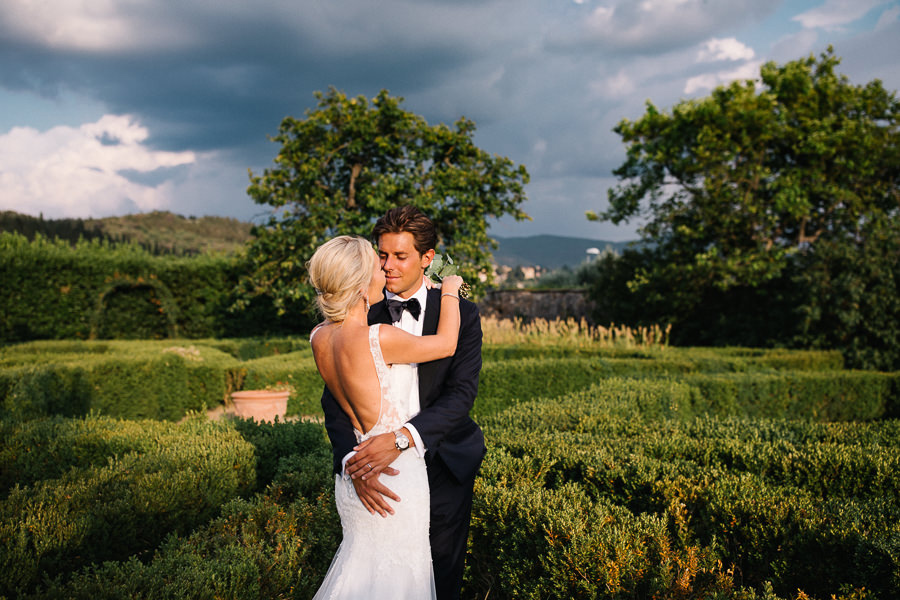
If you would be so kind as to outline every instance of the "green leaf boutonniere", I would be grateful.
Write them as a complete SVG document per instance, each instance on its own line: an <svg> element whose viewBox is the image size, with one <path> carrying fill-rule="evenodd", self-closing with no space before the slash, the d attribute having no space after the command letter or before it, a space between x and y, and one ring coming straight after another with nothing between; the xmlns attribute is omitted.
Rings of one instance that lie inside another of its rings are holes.
<svg viewBox="0 0 900 600"><path fill-rule="evenodd" d="M457 275L458 267L449 255L436 254L432 262L425 270L425 275L430 281L436 285L446 276ZM461 297L466 298L469 296L470 286L464 282L459 291Z"/></svg>

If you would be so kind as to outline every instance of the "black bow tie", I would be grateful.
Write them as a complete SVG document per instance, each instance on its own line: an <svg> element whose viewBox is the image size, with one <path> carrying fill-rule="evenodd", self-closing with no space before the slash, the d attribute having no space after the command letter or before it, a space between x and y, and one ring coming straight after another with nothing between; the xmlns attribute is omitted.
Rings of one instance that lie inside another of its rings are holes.
<svg viewBox="0 0 900 600"><path fill-rule="evenodd" d="M403 309L408 310L412 317L417 321L421 312L420 302L415 297L405 301L394 299L387 300L387 306L393 323L401 320Z"/></svg>

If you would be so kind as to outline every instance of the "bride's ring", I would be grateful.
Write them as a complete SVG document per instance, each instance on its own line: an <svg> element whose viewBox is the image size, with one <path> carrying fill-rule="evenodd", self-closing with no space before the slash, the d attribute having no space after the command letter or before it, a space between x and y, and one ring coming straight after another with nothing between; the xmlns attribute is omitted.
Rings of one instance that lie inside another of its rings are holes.
<svg viewBox="0 0 900 600"><path fill-rule="evenodd" d="M372 467L370 463L366 463L368 464L366 465L371 472L372 468Z"/></svg>

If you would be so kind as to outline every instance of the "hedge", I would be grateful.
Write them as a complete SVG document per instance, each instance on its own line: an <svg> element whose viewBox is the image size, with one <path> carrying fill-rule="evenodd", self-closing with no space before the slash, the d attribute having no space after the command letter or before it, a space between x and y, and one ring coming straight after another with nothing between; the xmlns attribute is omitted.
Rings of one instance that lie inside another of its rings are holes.
<svg viewBox="0 0 900 600"><path fill-rule="evenodd" d="M687 374L679 378L697 389L693 407L698 414L735 415L765 417L803 418L830 421L861 421L895 417L900 416L900 373L883 373L868 371L784 371L776 374L758 373L723 374Z"/></svg>
<svg viewBox="0 0 900 600"><path fill-rule="evenodd" d="M466 585L467 597L538 598L801 598L799 590L820 598L887 598L900 596L900 457L900 422L889 418L897 412L897 374L823 370L815 354L791 362L789 353L733 349L666 354L662 356L584 354L485 360L475 411L490 446L477 486ZM324 575L340 534L332 503L328 443L321 425L310 423L261 424L231 421L211 426L245 449L253 481L184 525L161 519L152 541L129 527L135 508L101 502L97 510L130 539L100 543L120 549L114 557L93 549L55 572L44 567L47 560L65 563L59 552L27 556L14 576L29 583L5 583L0 595L26 590L38 597L309 597ZM198 340L193 350L182 341L170 352L171 343L61 342L17 346L0 351L0 393L6 399L14 387L44 411L91 411L92 371L83 365L122 362L122 355L150 364L160 356L215 369L222 390L292 383L298 392L291 402L299 414L318 414L321 383L304 339L289 340ZM83 509L91 492L85 477L133 504L130 482L150 480L137 456L157 455L161 437L155 431L133 436L127 421L121 434L62 434L51 424L103 422L105 418L45 419L23 424L29 404L16 402L0 425L1 447L2 527L27 523L33 502ZM85 520L48 511L45 539L64 539ZM174 437L164 445L207 456L202 435L186 444ZM181 463L184 481L165 472L165 483L190 490L190 468ZM110 369L106 385L122 382L126 372ZM182 432L197 421L156 426Z"/></svg>
<svg viewBox="0 0 900 600"><path fill-rule="evenodd" d="M192 257L155 256L135 245L124 244L115 246L100 241L80 242L73 248L66 242L54 241L38 236L31 242L21 235L2 232L0 238L0 277L5 282L0 294L0 305L6 307L0 325L0 341L23 341L37 339L85 339L109 329L109 333L134 337L142 332L153 337L170 337L171 333L191 337L216 336L222 332L219 315L226 313L230 291L234 285L235 258L207 255Z"/></svg>
<svg viewBox="0 0 900 600"><path fill-rule="evenodd" d="M788 370L733 373L695 373L696 366L667 360L660 361L574 357L570 358L533 358L485 362L482 370L478 396L473 412L476 418L497 413L524 400L555 397L587 388L594 383L621 376L640 377L689 384L693 388L690 403L683 403L682 410L698 415L708 414L798 418L822 420L871 420L900 416L900 374L865 371L796 371Z"/></svg>
<svg viewBox="0 0 900 600"><path fill-rule="evenodd" d="M299 339L265 340L222 340L126 342L33 342L0 349L0 416L28 418L52 414L83 415L92 410L113 416L177 420L190 412L220 405L230 391L288 385L292 389L287 415L319 416L322 384L307 342ZM690 405L681 408L697 414L727 414L751 416L785 415L822 420L870 420L900 415L900 379L898 375L873 372L774 369L760 366L760 370L724 371L729 361L712 359L704 349L691 358L666 354L660 359L583 356L485 360L481 374L479 392L473 411L475 419L501 411L523 400L554 397L587 388L594 383L615 376L627 375L687 382L695 389ZM752 358L782 356L782 353L746 353ZM234 356L269 355L242 361Z"/></svg>
<svg viewBox="0 0 900 600"><path fill-rule="evenodd" d="M751 597L736 582L763 591L770 581L776 593L789 595L801 590L816 597L862 597L891 598L900 596L900 485L898 481L900 426L896 421L869 423L819 423L805 420L692 417L680 408L691 403L692 389L688 384L648 380L612 379L564 397L527 402L482 421L491 447L478 484L469 583L483 595L487 584L493 598L552 597L593 598L600 589L609 597ZM673 574L658 573L657 566L665 563L653 553L666 546L678 567ZM680 575L682 583L707 587L674 589L670 586ZM498 524L505 510L514 524ZM557 513L568 527L552 527ZM608 552L618 544L624 549L612 559ZM606 522L615 533L599 533ZM649 536L638 544L635 531ZM610 573L629 575L613 580Z"/></svg>
<svg viewBox="0 0 900 600"><path fill-rule="evenodd" d="M484 347L482 353L485 362L523 359L528 358L542 359L555 358L597 358L612 361L624 360L637 367L641 363L656 363L662 366L656 368L670 372L736 372L768 370L790 370L817 371L840 370L844 367L842 355L838 351L785 349L673 347L625 348L597 345L592 347L564 345L491 344Z"/></svg>
<svg viewBox="0 0 900 600"><path fill-rule="evenodd" d="M63 240L49 240L37 234L32 242L20 234L0 232L0 311L0 344L42 339L85 339L196 338L308 331L312 325L310 317L302 312L305 307L290 306L290 314L279 316L267 297L258 297L242 312L230 312L235 287L246 266L239 255L203 254L191 257L156 256L135 244L111 244L99 240L81 241L73 247Z"/></svg>
<svg viewBox="0 0 900 600"><path fill-rule="evenodd" d="M0 418L28 419L55 414L67 416L84 415L91 411L118 417L178 420L188 413L221 404L226 394L226 369L238 362L225 353L206 346L198 346L167 342L80 342L85 351L79 354L71 352L71 343L35 342L3 349L0 365Z"/></svg>
<svg viewBox="0 0 900 600"><path fill-rule="evenodd" d="M244 361L306 350L310 351L310 345L308 337L279 337L275 338L244 338L222 339L200 339L191 342L196 344L209 346L227 353L240 361Z"/></svg>
<svg viewBox="0 0 900 600"><path fill-rule="evenodd" d="M53 575L29 597L36 598L164 598L183 599L311 597L322 580L340 540L340 523L333 500L334 479L331 470L331 455L321 426L302 424L257 425L250 422L240 422L243 436L255 443L259 460L274 477L264 492L251 499L234 499L224 504L218 517L188 533L174 533L168 536L152 555L143 558L120 556L116 560L91 565L71 574Z"/></svg>
<svg viewBox="0 0 900 600"><path fill-rule="evenodd" d="M24 419L50 415L78 416L93 411L120 417L178 420L189 412L221 405L231 391L289 384L293 391L286 412L290 415L321 415L320 400L323 383L318 373L307 341L296 339L276 340L180 340L127 342L123 341L33 342L15 345L0 350L0 417ZM239 361L239 357L261 357Z"/></svg>
<svg viewBox="0 0 900 600"><path fill-rule="evenodd" d="M88 564L148 552L171 532L186 532L215 516L226 501L255 488L254 448L226 425L195 419L179 425L155 421L121 421L103 417L39 420L17 425L5 423L0 453L4 474L4 498L0 508L0 570L3 574L0 595L31 591L43 576L69 573Z"/></svg>
<svg viewBox="0 0 900 600"><path fill-rule="evenodd" d="M467 576L467 596L502 598L592 598L600 596L611 598L652 598L731 597L735 587L732 577L717 560L714 548L674 545L666 515L635 514L623 507L589 497L577 483L571 482L554 489L543 488L540 479L542 465L525 459L517 459L499 450L493 450L484 466L476 487Z"/></svg>

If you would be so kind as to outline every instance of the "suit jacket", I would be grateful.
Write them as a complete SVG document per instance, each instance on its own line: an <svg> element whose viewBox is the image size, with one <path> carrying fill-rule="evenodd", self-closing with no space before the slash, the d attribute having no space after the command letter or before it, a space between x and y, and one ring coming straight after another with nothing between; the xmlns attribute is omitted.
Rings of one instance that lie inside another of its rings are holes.
<svg viewBox="0 0 900 600"><path fill-rule="evenodd" d="M466 300L460 300L461 321L456 353L451 357L418 365L419 392L421 412L409 421L421 436L431 461L441 459L458 482L474 479L485 452L483 433L469 415L476 396L482 362L481 355L482 334L479 311L475 304ZM335 473L341 473L341 461L357 443L350 420L326 387L321 398L327 432L333 448ZM424 314L423 335L436 334L440 311L441 293L439 289L430 289L427 294L426 310ZM384 300L372 306L368 316L369 323L392 323Z"/></svg>

